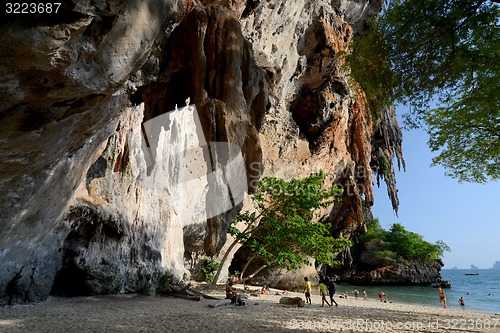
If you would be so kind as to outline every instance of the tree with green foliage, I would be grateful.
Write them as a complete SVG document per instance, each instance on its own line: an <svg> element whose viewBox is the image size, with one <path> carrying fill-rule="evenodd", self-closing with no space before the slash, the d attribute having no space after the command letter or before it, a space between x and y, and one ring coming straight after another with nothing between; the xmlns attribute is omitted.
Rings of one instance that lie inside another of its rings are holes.
<svg viewBox="0 0 500 333"><path fill-rule="evenodd" d="M439 258L443 255L444 251L450 251L450 249L443 241L439 241L434 244L428 242L424 240L422 235L414 232L407 231L401 224L395 223L391 227L387 235L388 246L390 250L396 253L403 258L409 260L419 260L423 261L428 260L434 260Z"/></svg>
<svg viewBox="0 0 500 333"><path fill-rule="evenodd" d="M386 236L386 232L387 231L382 228L378 219L373 219L370 221L366 222L366 231L361 237L362 242L367 242L374 239L379 239L384 240Z"/></svg>
<svg viewBox="0 0 500 333"><path fill-rule="evenodd" d="M256 207L254 212L243 211L235 217L228 231L235 239L226 252L221 261L221 265L214 278L214 284L220 275L221 269L231 250L238 244L246 244L251 253L240 274L240 280L248 280L266 267L272 266L295 270L303 264L310 264L309 258L313 258L319 262L335 265L334 255L350 244L350 240L333 238L330 231L331 225L327 223L318 222L315 213L318 209L328 207L338 200L341 192L336 186L328 187L324 185L325 173L320 172L300 180L294 179L287 181L274 177L265 177L259 182L256 192L252 197ZM250 273L246 272L252 263L258 260L263 264ZM237 225L244 226L243 230L238 229Z"/></svg>
<svg viewBox="0 0 500 333"><path fill-rule="evenodd" d="M442 257L445 251L451 251L450 247L444 242L440 240L433 244L424 240L423 236L418 233L407 231L402 224L394 223L388 231L382 228L377 218L367 223L367 231L360 239L362 243L366 243L372 240L380 240L382 245L377 252L377 257L388 257L399 262L407 260L418 261L436 260Z"/></svg>
<svg viewBox="0 0 500 333"><path fill-rule="evenodd" d="M406 124L411 127L418 127L426 123L430 137L429 146L437 154L432 164L445 166L448 175L461 181L482 182L500 179L500 95L498 87L500 80L500 0L389 0L380 16L370 22L364 35L354 39L352 53L346 59L352 71L352 75L361 86L368 100L377 108L388 106L394 102L411 105L410 111L406 116ZM438 107L431 108L437 100Z"/></svg>

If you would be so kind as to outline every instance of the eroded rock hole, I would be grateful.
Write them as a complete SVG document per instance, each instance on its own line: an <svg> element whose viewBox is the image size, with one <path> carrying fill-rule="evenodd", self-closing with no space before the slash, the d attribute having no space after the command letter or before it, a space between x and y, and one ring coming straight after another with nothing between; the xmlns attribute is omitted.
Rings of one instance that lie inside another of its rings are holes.
<svg viewBox="0 0 500 333"><path fill-rule="evenodd" d="M67 219L72 224L73 229L68 235L64 242L62 250L62 266L55 276L50 295L63 296L83 296L110 293L117 287L117 273L113 265L107 265L108 258L96 259L89 255L97 242L101 248L106 248L107 244L118 244L127 232L122 221L111 216L104 214L94 207L84 206L72 207Z"/></svg>
<svg viewBox="0 0 500 333"><path fill-rule="evenodd" d="M63 252L63 266L61 270L59 270L55 277L51 291L51 295L62 296L83 296L90 295L90 290L86 282L86 272L77 266L75 261L77 258L77 254L67 243L71 243L71 239L78 239L77 234L78 233L72 232L66 240Z"/></svg>

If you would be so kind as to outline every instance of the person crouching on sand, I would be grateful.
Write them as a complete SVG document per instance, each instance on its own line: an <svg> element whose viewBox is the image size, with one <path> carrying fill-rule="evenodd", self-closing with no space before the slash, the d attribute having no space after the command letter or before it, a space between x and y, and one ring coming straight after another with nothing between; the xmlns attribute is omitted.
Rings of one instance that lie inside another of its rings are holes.
<svg viewBox="0 0 500 333"><path fill-rule="evenodd" d="M239 305L245 305L245 303L241 298L241 297L236 291L233 286L233 282L231 281L230 280L226 286L226 299L230 299L232 304Z"/></svg>

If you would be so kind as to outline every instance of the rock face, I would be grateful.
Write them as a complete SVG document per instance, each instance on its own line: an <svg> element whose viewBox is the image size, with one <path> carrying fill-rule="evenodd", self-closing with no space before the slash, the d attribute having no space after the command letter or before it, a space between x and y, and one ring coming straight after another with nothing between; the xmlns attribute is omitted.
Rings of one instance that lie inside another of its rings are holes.
<svg viewBox="0 0 500 333"><path fill-rule="evenodd" d="M340 276L341 281L353 284L366 285L429 285L442 280L440 273L443 263L439 260L428 262L419 262L397 263L367 271L362 271L352 270L342 272Z"/></svg>
<svg viewBox="0 0 500 333"><path fill-rule="evenodd" d="M353 35L367 16L380 10L381 2L351 1L337 1L331 6L321 1L275 1L261 4L242 22L244 31L252 43L257 64L266 70L270 81L269 93L271 104L261 130L261 138L265 170L263 175L271 175L287 178L305 176L320 169L331 172L331 181L345 189L342 203L325 213L335 226L334 234L347 236L363 224L362 196L367 206L373 205L372 178L374 173L381 177L388 176L395 210L398 205L393 174L392 158L395 154L404 165L401 150L402 136L393 111L382 109L382 116L375 121L367 110L362 99L354 94L349 83L349 77L342 68L337 52L343 51ZM386 168L381 167L381 159L376 156L385 156Z"/></svg>
<svg viewBox="0 0 500 333"><path fill-rule="evenodd" d="M250 194L261 174L297 178L322 168L332 174L331 181L345 187L343 203L324 211L324 218L334 222L333 234L347 236L364 226L363 205L373 205L373 174L386 180L395 210L398 206L392 162L393 154L402 161L401 134L392 110L382 110L382 116L375 120L365 109L363 97L355 95L337 54L362 27L365 19L380 9L381 1L350 0L327 3L316 0L228 1L109 1L65 1L57 15L3 15L0 25L0 158L0 184L3 195L0 205L0 304L43 300L50 294L91 294L129 292L153 293L159 277L168 269L177 279L188 278L203 256L217 257L226 242L226 227L242 206L221 175L215 177L215 187L202 178L194 179L189 190L180 191L168 186L155 186L161 181L168 183L179 175L177 153L205 142L224 142L239 147L246 172L243 182ZM144 148L151 144L144 135L146 124L183 105L189 96L197 114L188 115L187 107L169 116L170 122L160 130L153 154L163 162L149 166ZM223 157L195 150L203 173L225 165ZM225 209L218 207L228 200L233 204ZM185 125L199 118L199 126ZM144 186L144 179L149 179L154 186Z"/></svg>

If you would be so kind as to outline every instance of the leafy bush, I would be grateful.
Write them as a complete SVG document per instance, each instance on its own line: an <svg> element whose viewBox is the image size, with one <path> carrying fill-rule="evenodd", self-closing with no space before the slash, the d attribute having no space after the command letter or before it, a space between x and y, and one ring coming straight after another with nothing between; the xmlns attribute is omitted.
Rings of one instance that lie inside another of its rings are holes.
<svg viewBox="0 0 500 333"><path fill-rule="evenodd" d="M215 274L219 267L220 263L214 260L207 258L206 258L201 262L200 269L203 274L203 280L208 283L212 283Z"/></svg>
<svg viewBox="0 0 500 333"><path fill-rule="evenodd" d="M174 277L172 273L168 271L165 271L163 275L159 278L157 287L156 292L159 294L166 294L170 292L171 291L171 287L173 283L174 279Z"/></svg>
<svg viewBox="0 0 500 333"><path fill-rule="evenodd" d="M386 236L386 232L381 226L378 219L374 219L366 223L366 227L367 229L366 233L361 236L359 240L363 243L366 243L372 240L378 240L385 241Z"/></svg>
<svg viewBox="0 0 500 333"><path fill-rule="evenodd" d="M396 260L398 256L395 252L388 250L384 250L380 251L377 251L375 254L376 258L378 259L387 261L393 259L391 260Z"/></svg>

